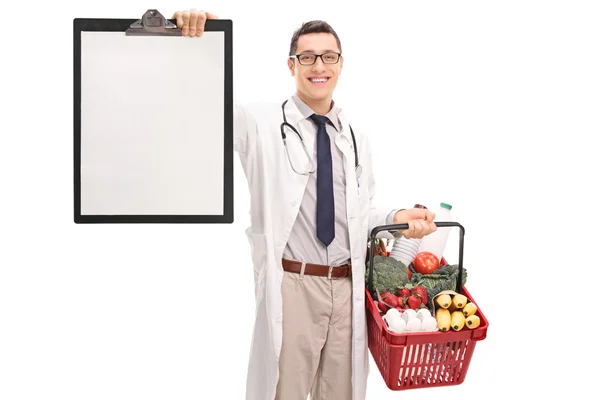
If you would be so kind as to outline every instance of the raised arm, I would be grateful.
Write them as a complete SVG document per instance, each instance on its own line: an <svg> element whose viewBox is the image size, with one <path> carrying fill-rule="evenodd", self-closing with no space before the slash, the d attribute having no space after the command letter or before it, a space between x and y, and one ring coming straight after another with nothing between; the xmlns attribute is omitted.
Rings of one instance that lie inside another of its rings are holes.
<svg viewBox="0 0 600 400"><path fill-rule="evenodd" d="M253 123L253 119L244 106L244 105L234 98L234 149L239 155L243 165L245 166L247 158L248 149L253 145L249 139L249 132L252 132ZM188 10L176 11L171 18L176 20L177 27L182 30L182 36L199 37L204 33L206 21L212 19L219 19L216 15L207 11L192 8Z"/></svg>

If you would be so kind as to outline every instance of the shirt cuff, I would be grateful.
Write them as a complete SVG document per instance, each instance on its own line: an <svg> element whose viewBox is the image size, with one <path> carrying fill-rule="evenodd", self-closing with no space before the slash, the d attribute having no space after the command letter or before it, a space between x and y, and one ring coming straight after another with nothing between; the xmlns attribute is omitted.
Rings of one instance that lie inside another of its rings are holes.
<svg viewBox="0 0 600 400"><path fill-rule="evenodd" d="M387 225L391 225L394 224L394 217L397 212L401 210L399 209L393 209L388 215L386 219L386 223Z"/></svg>

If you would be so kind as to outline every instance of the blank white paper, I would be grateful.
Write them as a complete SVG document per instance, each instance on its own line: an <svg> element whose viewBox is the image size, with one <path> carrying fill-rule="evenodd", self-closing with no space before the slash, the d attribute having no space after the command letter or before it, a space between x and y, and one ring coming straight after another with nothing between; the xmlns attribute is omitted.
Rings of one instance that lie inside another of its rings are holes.
<svg viewBox="0 0 600 400"><path fill-rule="evenodd" d="M170 37L126 36L124 32L81 32L81 215L220 215L224 213L224 32L205 32L201 38Z"/></svg>

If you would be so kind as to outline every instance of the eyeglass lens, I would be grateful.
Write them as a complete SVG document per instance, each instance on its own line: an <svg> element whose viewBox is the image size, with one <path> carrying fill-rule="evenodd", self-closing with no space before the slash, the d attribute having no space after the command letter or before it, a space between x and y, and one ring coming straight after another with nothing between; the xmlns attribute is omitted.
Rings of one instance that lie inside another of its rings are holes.
<svg viewBox="0 0 600 400"><path fill-rule="evenodd" d="M334 64L338 62L339 56L337 53L325 53L321 55L322 63L330 64ZM301 64L314 64L318 55L307 53L309 54L302 54L297 57Z"/></svg>

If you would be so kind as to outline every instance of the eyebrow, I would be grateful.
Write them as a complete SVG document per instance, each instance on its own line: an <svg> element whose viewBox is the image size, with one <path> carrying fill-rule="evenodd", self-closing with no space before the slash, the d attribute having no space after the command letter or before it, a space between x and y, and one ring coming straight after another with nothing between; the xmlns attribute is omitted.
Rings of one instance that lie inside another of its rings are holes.
<svg viewBox="0 0 600 400"><path fill-rule="evenodd" d="M299 53L297 54L318 54L315 51L311 50L306 50ZM328 53L339 53L337 52L339 51L335 50L328 49L323 51L323 54Z"/></svg>

